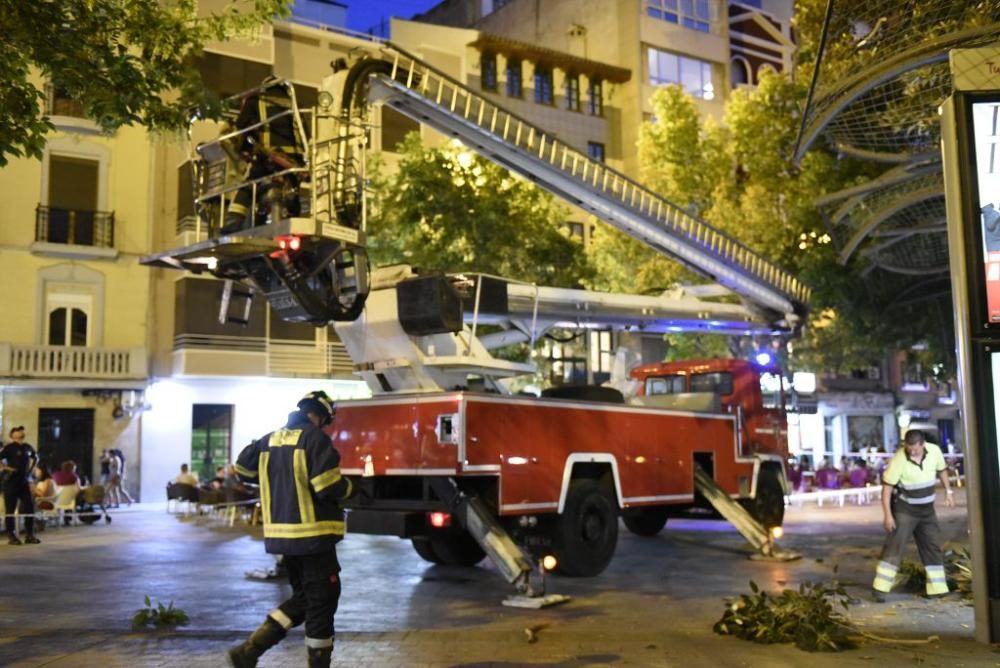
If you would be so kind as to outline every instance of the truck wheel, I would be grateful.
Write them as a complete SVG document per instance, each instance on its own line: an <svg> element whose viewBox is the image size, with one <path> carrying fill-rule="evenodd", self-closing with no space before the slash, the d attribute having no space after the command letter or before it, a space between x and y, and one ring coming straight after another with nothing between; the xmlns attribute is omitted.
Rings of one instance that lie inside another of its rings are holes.
<svg viewBox="0 0 1000 668"><path fill-rule="evenodd" d="M412 546L419 556L426 561L437 564L443 563L436 553L430 540L425 537L415 537L411 539Z"/></svg>
<svg viewBox="0 0 1000 668"><path fill-rule="evenodd" d="M623 515L623 521L627 529L632 533L639 536L648 537L656 536L666 525L669 515L668 509L663 507L654 507L650 508L642 508L631 511Z"/></svg>
<svg viewBox="0 0 1000 668"><path fill-rule="evenodd" d="M558 562L558 571L565 575L576 577L593 577L603 572L610 562L615 550L618 534L618 510L616 500L607 486L593 479L577 479L570 482L563 513L558 518L553 538L553 546Z"/></svg>
<svg viewBox="0 0 1000 668"><path fill-rule="evenodd" d="M784 492L782 486L778 469L772 466L762 467L758 475L756 494L750 505L750 514L767 529L782 525L785 508Z"/></svg>
<svg viewBox="0 0 1000 668"><path fill-rule="evenodd" d="M437 563L452 566L472 567L482 561L486 554L482 547L466 532L459 534L451 534L443 536L435 536L430 539L431 549L438 559Z"/></svg>

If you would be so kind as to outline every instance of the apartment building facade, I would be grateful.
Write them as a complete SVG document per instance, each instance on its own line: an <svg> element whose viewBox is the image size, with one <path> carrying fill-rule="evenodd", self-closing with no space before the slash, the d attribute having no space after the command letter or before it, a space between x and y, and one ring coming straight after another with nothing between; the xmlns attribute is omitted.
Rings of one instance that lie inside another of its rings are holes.
<svg viewBox="0 0 1000 668"><path fill-rule="evenodd" d="M11 427L23 425L44 462L54 467L69 459L77 463L80 474L91 480L98 479L101 450L119 448L125 456L127 485L134 493L139 481L140 406L147 381L150 334L150 276L137 260L151 249L150 224L154 208L150 140L142 129L125 128L111 137L102 136L94 123L84 118L80 105L47 86L47 111L55 127L40 159L12 159L0 173L0 187L6 202L0 210L0 262L5 267L2 288L5 317L0 319L0 419L5 440Z"/></svg>
<svg viewBox="0 0 1000 668"><path fill-rule="evenodd" d="M620 0L614 3L594 0L445 0L413 20L474 29L500 37L517 39L628 70L634 74L628 81L606 83L608 96L614 99L621 116L612 120L625 172L633 176L638 172L637 144L641 123L653 117L650 99L657 86L679 83L695 98L701 113L720 118L727 93L733 86L755 83L761 68L790 69L794 50L791 32L792 0L745 0L737 3L723 0Z"/></svg>

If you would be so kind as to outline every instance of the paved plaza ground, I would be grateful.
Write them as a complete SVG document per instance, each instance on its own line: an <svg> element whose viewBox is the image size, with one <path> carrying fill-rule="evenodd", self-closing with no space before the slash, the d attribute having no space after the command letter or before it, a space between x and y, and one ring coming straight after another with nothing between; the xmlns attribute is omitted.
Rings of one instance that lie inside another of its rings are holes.
<svg viewBox="0 0 1000 668"><path fill-rule="evenodd" d="M501 607L509 588L486 561L472 570L432 566L419 559L407 542L387 537L349 536L341 545L344 589L337 621L335 665L384 667L577 666L615 665L701 667L1000 666L1000 654L972 640L973 609L957 600L929 601L907 594L893 594L885 605L866 600L881 536L878 506L790 508L784 545L803 553L804 559L789 563L752 562L740 537L726 523L705 521L674 521L655 539L640 539L622 530L618 551L608 571L595 579L552 578L549 589L575 597L565 606L537 611ZM44 531L41 546L0 547L0 667L225 666L225 649L243 638L288 593L287 585L245 580L244 571L271 565L259 538L244 527L229 528L166 514L162 506L116 512L113 523ZM850 608L850 617L871 633L911 639L938 633L941 641L917 646L870 644L841 654L808 654L789 646L766 646L714 635L711 627L723 611L723 598L747 591L750 578L771 591L832 577L834 570L863 601ZM145 596L177 605L190 613L191 623L176 632L132 632L129 620ZM261 666L304 666L305 654L301 629L262 659ZM940 510L949 540L966 539L964 508ZM529 644L525 628L535 629L538 641Z"/></svg>

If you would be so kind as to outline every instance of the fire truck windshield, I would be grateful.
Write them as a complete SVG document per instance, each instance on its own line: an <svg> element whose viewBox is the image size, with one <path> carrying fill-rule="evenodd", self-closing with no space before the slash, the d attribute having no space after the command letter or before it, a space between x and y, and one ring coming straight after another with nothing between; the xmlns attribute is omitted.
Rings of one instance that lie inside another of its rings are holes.
<svg viewBox="0 0 1000 668"><path fill-rule="evenodd" d="M731 372L713 372L711 373L697 373L691 375L690 386L690 392L701 393L715 393L725 397L733 392L733 377Z"/></svg>
<svg viewBox="0 0 1000 668"><path fill-rule="evenodd" d="M766 409L775 409L782 406L781 399L782 379L780 375L768 372L762 372L760 375L760 386L762 403L762 407Z"/></svg>

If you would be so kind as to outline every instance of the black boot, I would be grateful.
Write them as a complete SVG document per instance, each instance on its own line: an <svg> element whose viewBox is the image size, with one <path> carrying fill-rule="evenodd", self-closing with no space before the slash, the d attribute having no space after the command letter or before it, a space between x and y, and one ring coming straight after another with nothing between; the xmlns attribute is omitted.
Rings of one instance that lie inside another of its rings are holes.
<svg viewBox="0 0 1000 668"><path fill-rule="evenodd" d="M322 648L307 648L308 654L308 668L330 668L332 658L333 646Z"/></svg>
<svg viewBox="0 0 1000 668"><path fill-rule="evenodd" d="M285 629L269 617L245 642L229 650L228 657L231 665L237 668L253 668L257 666L257 661L263 653L281 641L286 635Z"/></svg>

